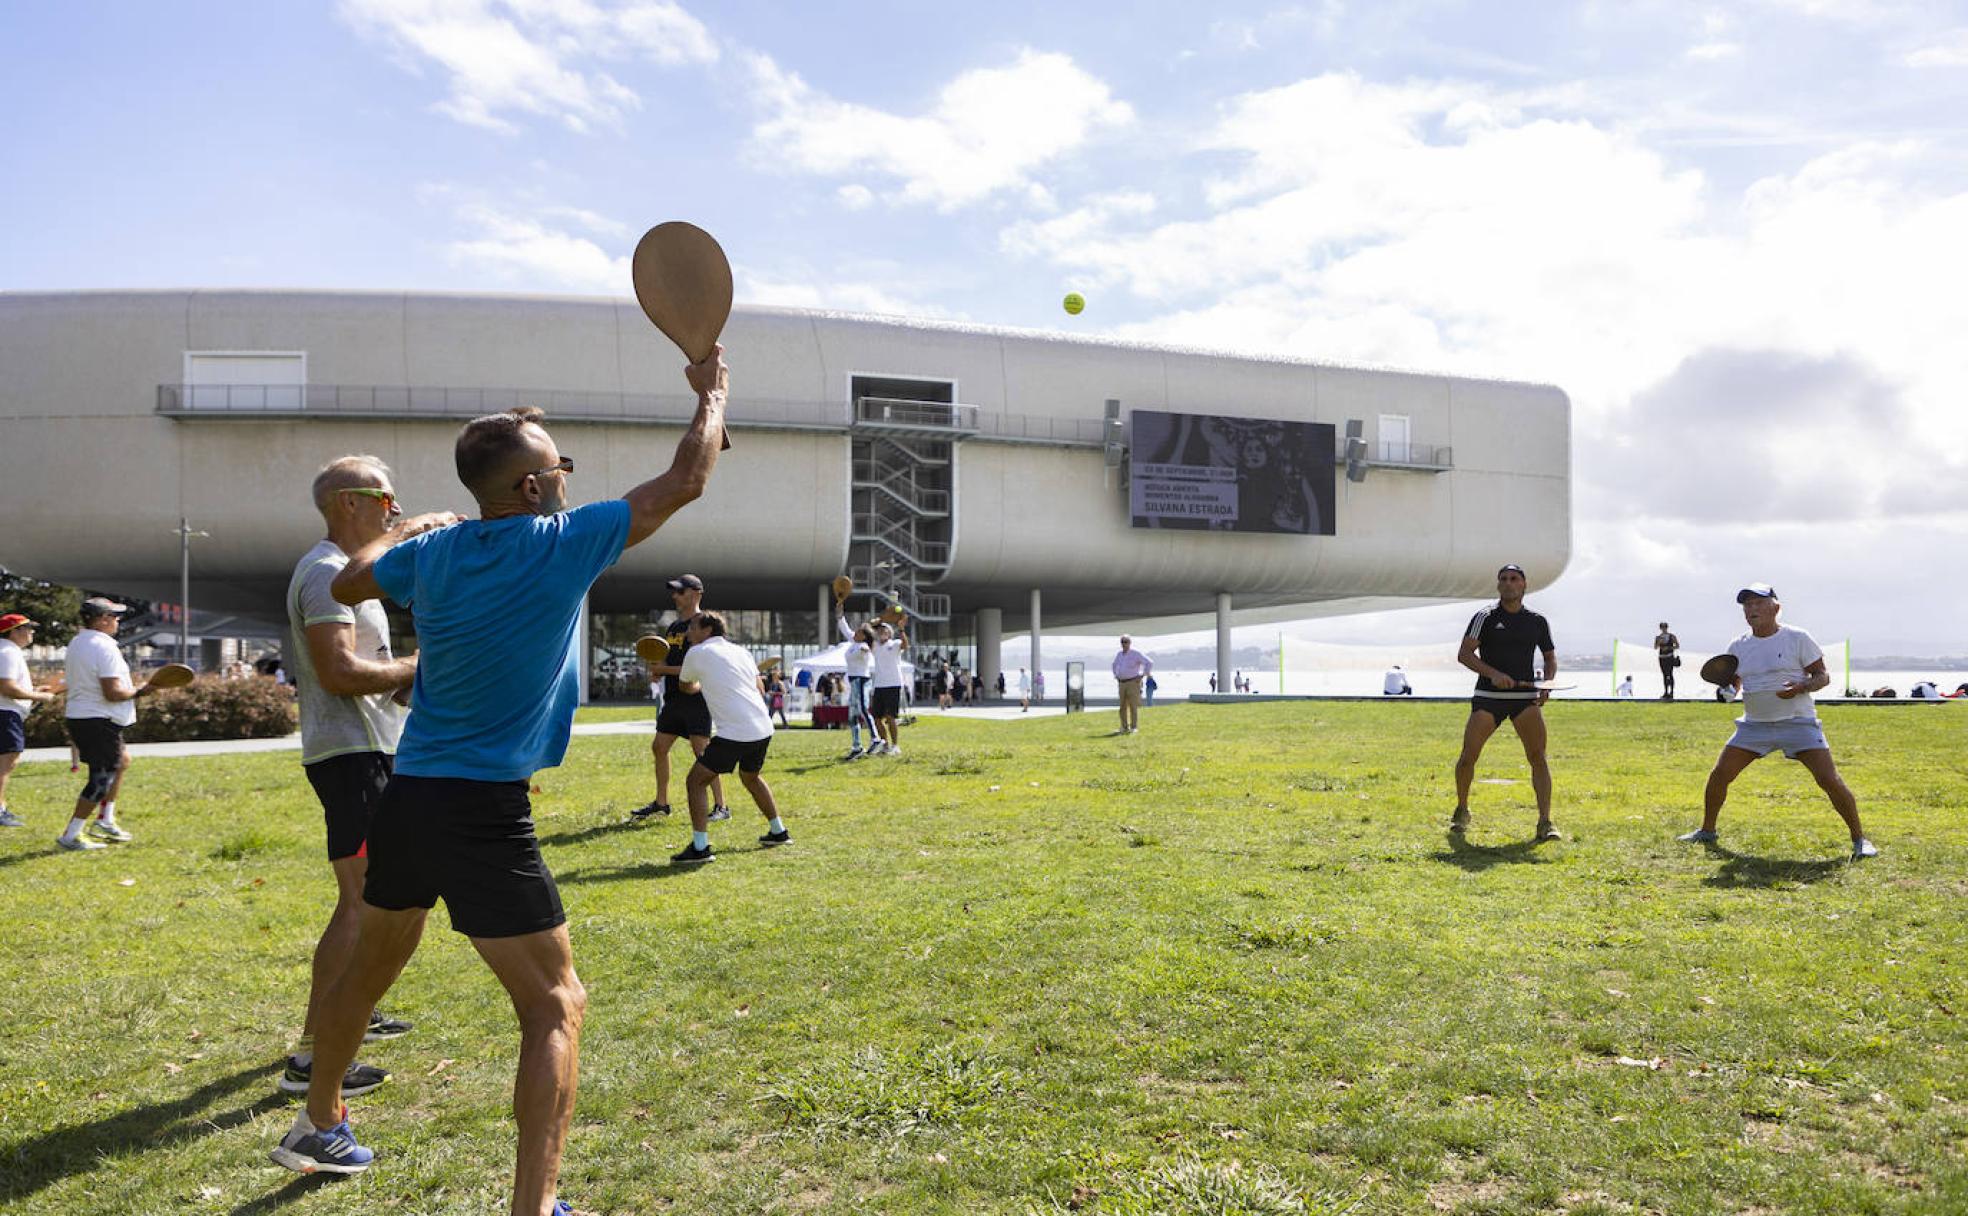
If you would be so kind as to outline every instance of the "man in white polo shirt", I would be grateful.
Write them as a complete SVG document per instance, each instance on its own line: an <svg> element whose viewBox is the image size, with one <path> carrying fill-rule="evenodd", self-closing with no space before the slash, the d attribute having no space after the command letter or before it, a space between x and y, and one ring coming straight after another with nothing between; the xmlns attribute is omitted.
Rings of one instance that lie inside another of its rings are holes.
<svg viewBox="0 0 1968 1216"><path fill-rule="evenodd" d="M103 848L103 841L127 842L134 837L116 821L115 801L130 761L121 733L135 721L135 700L149 688L132 686L128 664L115 641L126 606L101 597L90 597L81 605L82 628L66 647L66 728L89 775L68 825L56 842L63 851L85 851Z"/></svg>
<svg viewBox="0 0 1968 1216"><path fill-rule="evenodd" d="M700 685L713 725L713 736L685 778L693 832L692 844L670 858L677 865L703 864L715 859L708 838L711 785L719 776L737 770L741 781L768 822L768 831L758 839L767 848L788 843L791 838L780 817L773 794L761 774L774 733L771 718L761 691L758 667L750 654L727 639L725 620L715 612L699 611L687 620L688 649L681 664L680 679Z"/></svg>
<svg viewBox="0 0 1968 1216"><path fill-rule="evenodd" d="M1811 693L1830 684L1821 648L1806 631L1777 623L1781 605L1773 588L1768 583L1750 583L1736 593L1750 630L1730 644L1727 652L1738 660L1733 684L1741 688L1744 711L1706 782L1702 827L1678 837L1682 842L1708 844L1718 841L1717 824L1731 782L1754 761L1778 749L1807 768L1849 829L1854 861L1876 856L1878 851L1863 832L1856 800L1837 770L1816 715Z"/></svg>
<svg viewBox="0 0 1968 1216"><path fill-rule="evenodd" d="M896 722L900 715L904 682L902 659L909 645L905 626L899 632L885 622L877 624L873 648L872 710L878 738L869 754L901 755Z"/></svg>
<svg viewBox="0 0 1968 1216"><path fill-rule="evenodd" d="M52 700L55 694L33 686L23 649L31 643L38 624L19 612L0 615L0 827L22 827L26 823L8 808L6 794L9 778L26 745L25 722L34 705Z"/></svg>

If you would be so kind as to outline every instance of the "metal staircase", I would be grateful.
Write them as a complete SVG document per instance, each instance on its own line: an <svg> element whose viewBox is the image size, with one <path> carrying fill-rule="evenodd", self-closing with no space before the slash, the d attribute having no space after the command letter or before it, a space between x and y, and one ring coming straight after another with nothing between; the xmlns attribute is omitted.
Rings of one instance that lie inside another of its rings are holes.
<svg viewBox="0 0 1968 1216"><path fill-rule="evenodd" d="M954 387L943 381L856 380L850 423L852 451L850 569L858 593L872 596L874 609L897 603L916 620L941 623L950 619L950 597L926 589L947 574L951 560L955 444L977 430L977 409L948 400Z"/></svg>

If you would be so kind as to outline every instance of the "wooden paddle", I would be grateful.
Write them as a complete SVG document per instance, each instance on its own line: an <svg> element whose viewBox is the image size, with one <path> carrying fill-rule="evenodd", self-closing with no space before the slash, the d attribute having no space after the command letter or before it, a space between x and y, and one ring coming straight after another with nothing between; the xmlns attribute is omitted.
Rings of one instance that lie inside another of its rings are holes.
<svg viewBox="0 0 1968 1216"><path fill-rule="evenodd" d="M1477 697L1500 699L1532 699L1548 692L1570 690L1578 686L1574 683L1559 683L1548 681L1536 681L1529 684L1529 691L1511 690L1487 690L1474 693Z"/></svg>
<svg viewBox="0 0 1968 1216"><path fill-rule="evenodd" d="M770 673L780 666L782 659L780 656L769 656L762 661L759 665L761 673Z"/></svg>
<svg viewBox="0 0 1968 1216"><path fill-rule="evenodd" d="M637 300L648 318L681 349L693 364L712 356L733 304L733 283L729 262L716 240L703 230L687 222L673 221L654 226L643 235L634 252L630 270ZM722 436L721 449L731 448L728 432Z"/></svg>
<svg viewBox="0 0 1968 1216"><path fill-rule="evenodd" d="M832 581L832 589L837 605L843 602L853 591L854 587L853 580L845 574L835 577Z"/></svg>
<svg viewBox="0 0 1968 1216"><path fill-rule="evenodd" d="M149 689L168 690L188 686L196 679L196 673L190 666L174 663L161 667L151 676L146 685Z"/></svg>
<svg viewBox="0 0 1968 1216"><path fill-rule="evenodd" d="M1711 657L1703 663L1699 671L1700 678L1709 683L1719 686L1732 684L1737 675L1739 662L1736 656L1726 652Z"/></svg>
<svg viewBox="0 0 1968 1216"><path fill-rule="evenodd" d="M666 638L660 635L647 635L638 639L635 644L635 653L647 666L654 667L664 663L668 655L670 647Z"/></svg>

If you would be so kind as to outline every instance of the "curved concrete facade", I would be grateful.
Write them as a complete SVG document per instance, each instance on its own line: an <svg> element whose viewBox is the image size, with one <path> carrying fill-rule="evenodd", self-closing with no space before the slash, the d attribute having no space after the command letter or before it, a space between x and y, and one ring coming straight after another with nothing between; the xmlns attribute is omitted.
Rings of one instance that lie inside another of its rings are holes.
<svg viewBox="0 0 1968 1216"><path fill-rule="evenodd" d="M811 610L818 586L852 564L855 377L947 383L973 424L950 445L947 567L924 583L959 615L989 606L1015 626L1039 587L1047 626L1191 616L1230 592L1240 615L1303 616L1491 593L1496 566L1516 560L1548 586L1570 553L1570 404L1558 388L1224 355L991 329L782 309L739 308L723 338L733 370L733 440L706 495L596 585L597 610L638 610L665 603L660 579L685 568L707 578L720 605ZM212 534L193 548L199 606L277 615L292 561L320 535L306 485L321 462L349 451L373 452L391 464L410 510L470 507L451 467L451 439L462 419L511 404L543 404L561 447L579 463L570 488L577 502L616 495L667 466L688 402L677 353L629 300L315 291L145 291L0 295L0 479L10 518L0 537L0 563L23 574L174 600L179 517ZM1370 446L1381 414L1407 417L1413 442L1450 449L1452 460L1375 464L1360 482L1337 479L1336 534L1329 537L1131 529L1125 491L1101 450L1103 402L1121 407L1334 423L1361 420ZM192 387L191 352L304 354L304 382L275 391Z"/></svg>

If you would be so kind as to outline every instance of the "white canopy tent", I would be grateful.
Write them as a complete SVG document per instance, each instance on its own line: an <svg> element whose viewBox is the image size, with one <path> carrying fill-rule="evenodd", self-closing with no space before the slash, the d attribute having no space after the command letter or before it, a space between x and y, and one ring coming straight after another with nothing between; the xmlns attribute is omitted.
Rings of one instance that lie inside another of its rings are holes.
<svg viewBox="0 0 1968 1216"><path fill-rule="evenodd" d="M817 674L825 673L844 674L846 670L845 657L851 643L843 642L794 661L793 666L796 671L804 670ZM913 686L915 666L905 660L902 664L903 679Z"/></svg>

